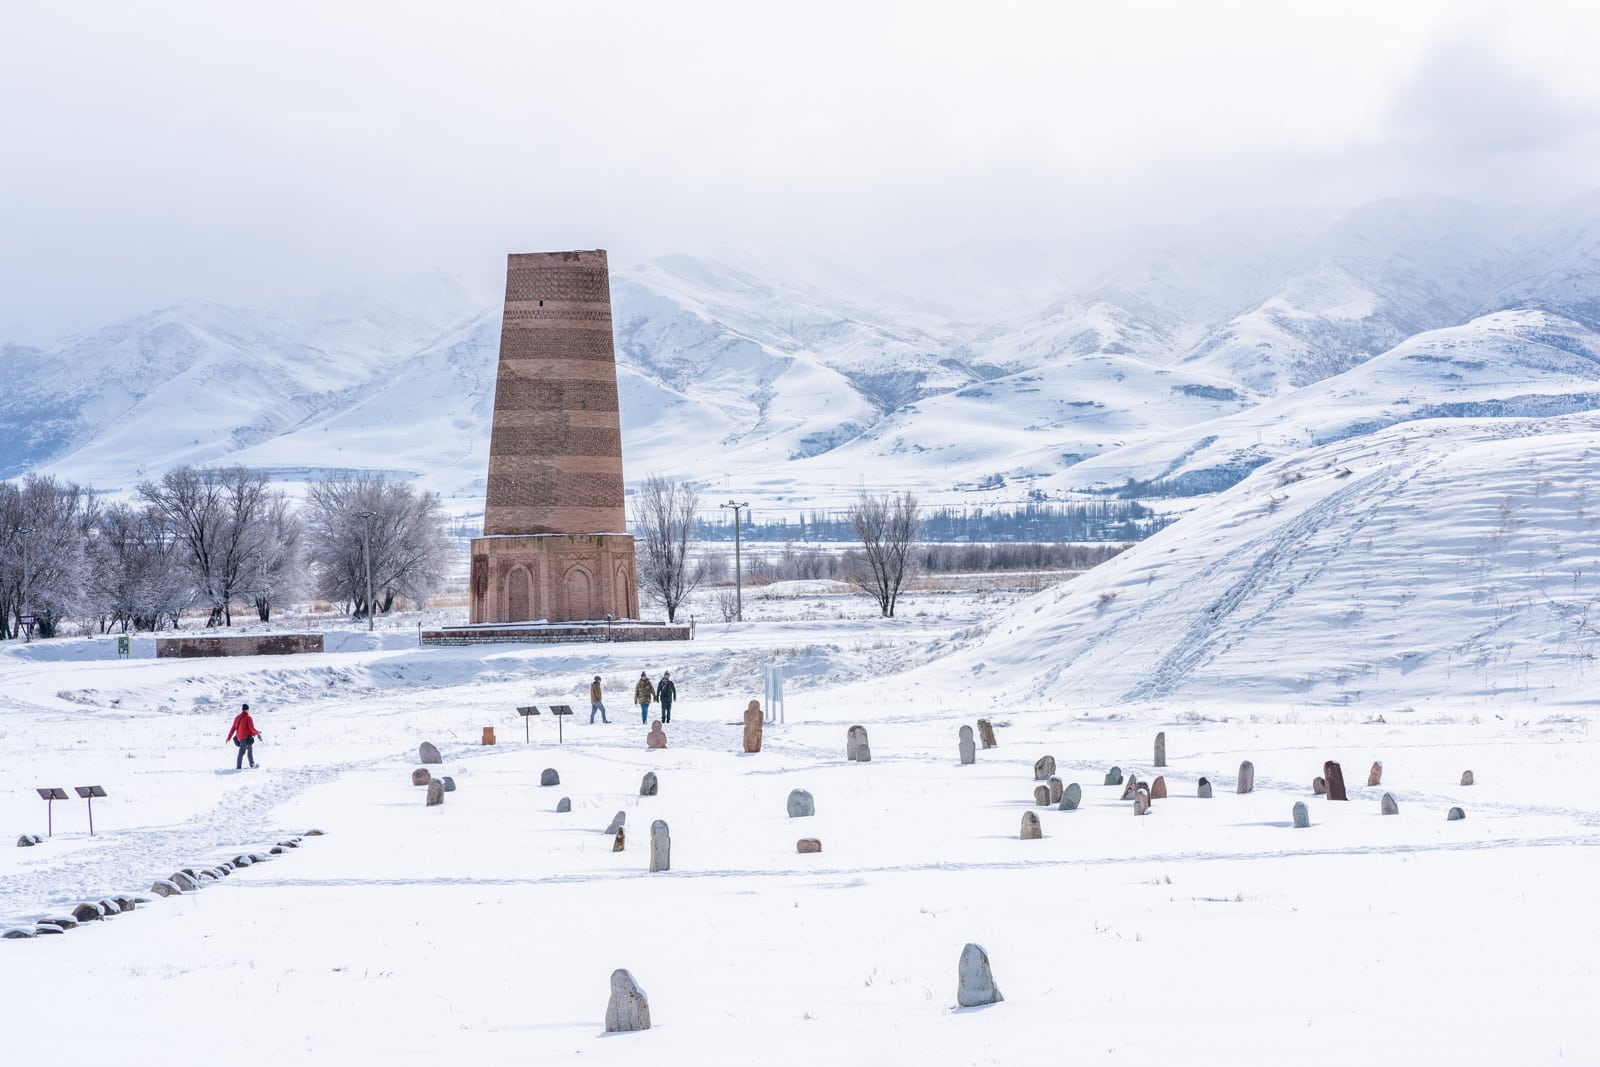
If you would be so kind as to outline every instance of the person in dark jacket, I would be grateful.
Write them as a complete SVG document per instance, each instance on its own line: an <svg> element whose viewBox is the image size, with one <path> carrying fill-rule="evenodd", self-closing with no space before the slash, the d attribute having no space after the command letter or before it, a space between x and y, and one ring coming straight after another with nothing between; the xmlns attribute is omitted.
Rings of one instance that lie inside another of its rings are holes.
<svg viewBox="0 0 1600 1067"><path fill-rule="evenodd" d="M591 715L590 722L592 725L597 712L601 717L603 722L609 723L602 697L601 676L595 675L590 688L591 706Z"/></svg>
<svg viewBox="0 0 1600 1067"><path fill-rule="evenodd" d="M654 688L648 677L647 672L642 671L639 680L636 684L634 696L635 702L641 707L641 722L648 725L649 706L656 696Z"/></svg>
<svg viewBox="0 0 1600 1067"><path fill-rule="evenodd" d="M663 724L670 723L672 705L676 696L676 689L675 684L670 678L670 672L665 671L656 687L656 695L661 707L661 720Z"/></svg>
<svg viewBox="0 0 1600 1067"><path fill-rule="evenodd" d="M253 754L254 739L263 736L254 723L249 711L249 706L246 702L234 720L226 740L234 742L238 748L238 756L236 760L236 770L241 769L245 758L249 757L249 765L253 769L257 766Z"/></svg>

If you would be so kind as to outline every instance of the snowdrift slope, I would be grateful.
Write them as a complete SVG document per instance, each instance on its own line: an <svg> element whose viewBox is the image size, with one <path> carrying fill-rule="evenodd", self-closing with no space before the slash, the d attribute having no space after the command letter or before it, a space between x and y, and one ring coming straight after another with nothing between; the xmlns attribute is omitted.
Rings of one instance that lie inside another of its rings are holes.
<svg viewBox="0 0 1600 1067"><path fill-rule="evenodd" d="M1600 453L1600 415L1586 413L1562 418L1415 422L1277 461L1149 540L1067 586L1042 594L956 661L970 678L1004 672L1024 698L1055 694L1072 705L1187 701L1359 706L1377 712L1420 701L1577 703L1590 697L1600 632L1600 517L1593 476Z"/></svg>

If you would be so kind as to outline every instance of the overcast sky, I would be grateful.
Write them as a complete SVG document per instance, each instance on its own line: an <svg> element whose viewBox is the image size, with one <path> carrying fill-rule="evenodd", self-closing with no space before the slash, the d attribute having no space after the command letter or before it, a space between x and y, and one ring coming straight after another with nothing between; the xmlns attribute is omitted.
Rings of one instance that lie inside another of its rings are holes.
<svg viewBox="0 0 1600 1067"><path fill-rule="evenodd" d="M0 341L37 342L191 297L257 306L276 298L438 266L480 281L498 276L505 252L605 246L621 264L672 251L800 247L841 256L999 237L1057 236L1139 220L1184 221L1257 205L1345 206L1386 195L1430 192L1494 202L1547 204L1600 184L1600 3L1393 0L1328 3L808 2L536 3L0 3Z"/></svg>

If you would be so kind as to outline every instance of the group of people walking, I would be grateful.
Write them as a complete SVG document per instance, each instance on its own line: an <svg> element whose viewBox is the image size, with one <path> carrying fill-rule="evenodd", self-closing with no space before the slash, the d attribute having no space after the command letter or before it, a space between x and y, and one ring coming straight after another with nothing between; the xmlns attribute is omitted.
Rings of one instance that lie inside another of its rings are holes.
<svg viewBox="0 0 1600 1067"><path fill-rule="evenodd" d="M659 682L652 684L647 671L642 671L635 687L633 700L640 708L642 724L648 724L651 703L660 703L662 724L670 724L672 706L676 698L676 686L670 677L670 672L664 670ZM590 687L591 709L591 725L597 713L603 722L610 723L603 699L601 676L595 675Z"/></svg>

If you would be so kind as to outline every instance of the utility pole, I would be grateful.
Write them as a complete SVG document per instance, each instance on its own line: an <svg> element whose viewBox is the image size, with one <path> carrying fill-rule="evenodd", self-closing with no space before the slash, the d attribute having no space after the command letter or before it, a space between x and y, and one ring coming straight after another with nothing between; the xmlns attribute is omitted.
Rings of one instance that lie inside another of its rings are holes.
<svg viewBox="0 0 1600 1067"><path fill-rule="evenodd" d="M30 642L33 628L31 613L28 608L28 601L31 583L29 548L29 542L36 528L31 527L23 527L19 531L22 552L23 582L19 599L19 624L24 619L28 620L23 626L26 643Z"/></svg>
<svg viewBox="0 0 1600 1067"><path fill-rule="evenodd" d="M374 512L365 510L356 512L355 516L363 521L363 551L366 581L366 601L369 633L374 629L374 621L375 607L373 600L372 571L370 552L371 521L375 516Z"/></svg>
<svg viewBox="0 0 1600 1067"><path fill-rule="evenodd" d="M735 567L736 585L736 621L742 622L742 585L740 517L740 509L749 510L749 502L736 502L731 500L727 503L721 504L720 508L733 510L735 525L736 563Z"/></svg>

